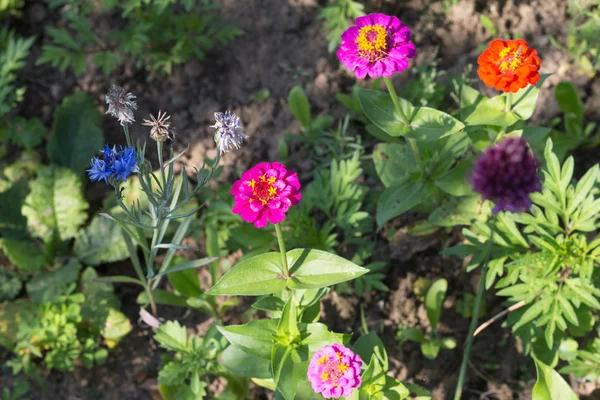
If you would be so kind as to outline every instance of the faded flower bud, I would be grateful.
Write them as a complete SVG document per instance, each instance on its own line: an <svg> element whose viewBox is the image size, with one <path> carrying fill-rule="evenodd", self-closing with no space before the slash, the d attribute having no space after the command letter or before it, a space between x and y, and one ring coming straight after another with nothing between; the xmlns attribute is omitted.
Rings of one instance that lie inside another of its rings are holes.
<svg viewBox="0 0 600 400"><path fill-rule="evenodd" d="M108 105L108 109L106 113L111 115L118 119L121 125L130 124L135 121L134 118L134 112L138 107L134 99L137 97L130 93L126 92L122 87L116 85L112 85L109 91L105 96L105 100Z"/></svg>
<svg viewBox="0 0 600 400"><path fill-rule="evenodd" d="M214 140L215 140L220 156L233 148L239 149L242 143L248 136L244 134L240 119L233 113L227 110L225 113L217 112L214 115L216 121L215 125L211 126L211 127L216 129Z"/></svg>
<svg viewBox="0 0 600 400"><path fill-rule="evenodd" d="M529 195L534 192L539 192L542 187L540 178L537 173L537 161L529 149L525 139L518 137L504 138L499 144L488 147L474 164L474 169L471 179L474 191L479 192L484 200L490 200L495 201L494 214L504 210L514 212L525 212L529 210L532 204Z"/></svg>
<svg viewBox="0 0 600 400"><path fill-rule="evenodd" d="M142 125L151 127L150 136L153 140L161 142L165 141L168 139L173 139L175 135L174 132L174 128L171 127L170 116L165 112L161 114L159 110L157 118L150 114L151 120L144 119Z"/></svg>

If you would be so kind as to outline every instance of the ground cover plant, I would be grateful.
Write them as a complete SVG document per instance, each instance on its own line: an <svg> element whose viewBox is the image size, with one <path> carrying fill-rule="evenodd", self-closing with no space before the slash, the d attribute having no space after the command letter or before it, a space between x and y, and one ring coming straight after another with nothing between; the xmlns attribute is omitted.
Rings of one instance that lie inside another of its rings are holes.
<svg viewBox="0 0 600 400"><path fill-rule="evenodd" d="M469 0L402 3L390 1L250 2L244 7L229 1L136 1L100 2L62 1L0 3L0 101L0 384L4 399L50 398L231 399L561 399L593 398L600 391L598 342L600 223L598 136L597 26L600 4L593 1L544 4L538 1L484 4Z"/></svg>

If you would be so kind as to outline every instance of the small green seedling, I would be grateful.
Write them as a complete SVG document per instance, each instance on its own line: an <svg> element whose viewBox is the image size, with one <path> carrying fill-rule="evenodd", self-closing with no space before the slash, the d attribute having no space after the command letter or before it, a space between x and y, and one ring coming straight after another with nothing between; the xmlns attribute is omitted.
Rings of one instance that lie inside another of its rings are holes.
<svg viewBox="0 0 600 400"><path fill-rule="evenodd" d="M456 339L447 337L440 337L437 331L437 326L439 321L448 284L445 279L439 279L432 284L425 297L425 304L428 318L430 322L431 328L431 332L425 332L416 327L407 327L399 326L399 330L397 334L397 340L401 342L410 341L420 342L421 346L421 351L424 356L430 359L436 359L439 353L440 349L452 349L456 347Z"/></svg>

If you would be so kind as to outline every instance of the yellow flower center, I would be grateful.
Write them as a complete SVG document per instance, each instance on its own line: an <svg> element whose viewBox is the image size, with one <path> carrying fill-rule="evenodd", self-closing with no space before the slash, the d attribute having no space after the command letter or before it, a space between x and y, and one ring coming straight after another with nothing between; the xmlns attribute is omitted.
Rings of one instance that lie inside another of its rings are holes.
<svg viewBox="0 0 600 400"><path fill-rule="evenodd" d="M509 72L514 73L517 68L522 64L521 55L522 47L520 46L516 51L512 51L508 48L502 49L499 54L498 68L499 68L501 72Z"/></svg>
<svg viewBox="0 0 600 400"><path fill-rule="evenodd" d="M272 185L278 180L274 177L267 178L265 174L264 174L259 177L258 183L255 179L250 180L247 184L253 189L253 198L250 199L250 203L254 200L260 200L264 206L277 195L277 188Z"/></svg>
<svg viewBox="0 0 600 400"><path fill-rule="evenodd" d="M374 25L370 25L360 28L358 37L355 41L358 47L360 57L370 58L368 59L372 62L384 58L387 54L387 30L382 26L378 24Z"/></svg>
<svg viewBox="0 0 600 400"><path fill-rule="evenodd" d="M331 359L326 355L318 359L318 363L324 365L322 370L321 377L322 382L330 381L331 380L334 386L337 385L337 382L344 374L349 368L349 365L342 362L343 355L340 353L336 353L337 358Z"/></svg>

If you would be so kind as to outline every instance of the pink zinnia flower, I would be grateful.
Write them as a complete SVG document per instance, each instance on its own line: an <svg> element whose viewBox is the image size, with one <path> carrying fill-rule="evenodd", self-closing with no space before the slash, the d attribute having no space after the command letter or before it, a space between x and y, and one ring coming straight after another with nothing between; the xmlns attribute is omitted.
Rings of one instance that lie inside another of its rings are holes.
<svg viewBox="0 0 600 400"><path fill-rule="evenodd" d="M314 354L308 368L308 377L313 389L317 393L321 393L324 398L337 398L350 396L354 389L361 385L361 368L362 362L359 356L342 345L337 344L326 346Z"/></svg>
<svg viewBox="0 0 600 400"><path fill-rule="evenodd" d="M341 47L337 52L338 59L349 69L355 73L358 79L363 79L368 75L373 78L382 76L390 78L395 72L400 72L407 68L409 63L408 58L414 58L416 49L414 44L410 42L410 29L401 23L397 17L380 14L371 14L356 18L356 25L349 28L341 35Z"/></svg>
<svg viewBox="0 0 600 400"><path fill-rule="evenodd" d="M291 205L297 204L301 198L299 181L296 172L288 171L284 165L276 162L272 163L265 162L258 164L242 174L242 178L233 184L231 192L234 196L234 202L233 213L239 214L243 220L254 224L258 229L266 226L268 222L276 224L284 220L285 214Z"/></svg>

